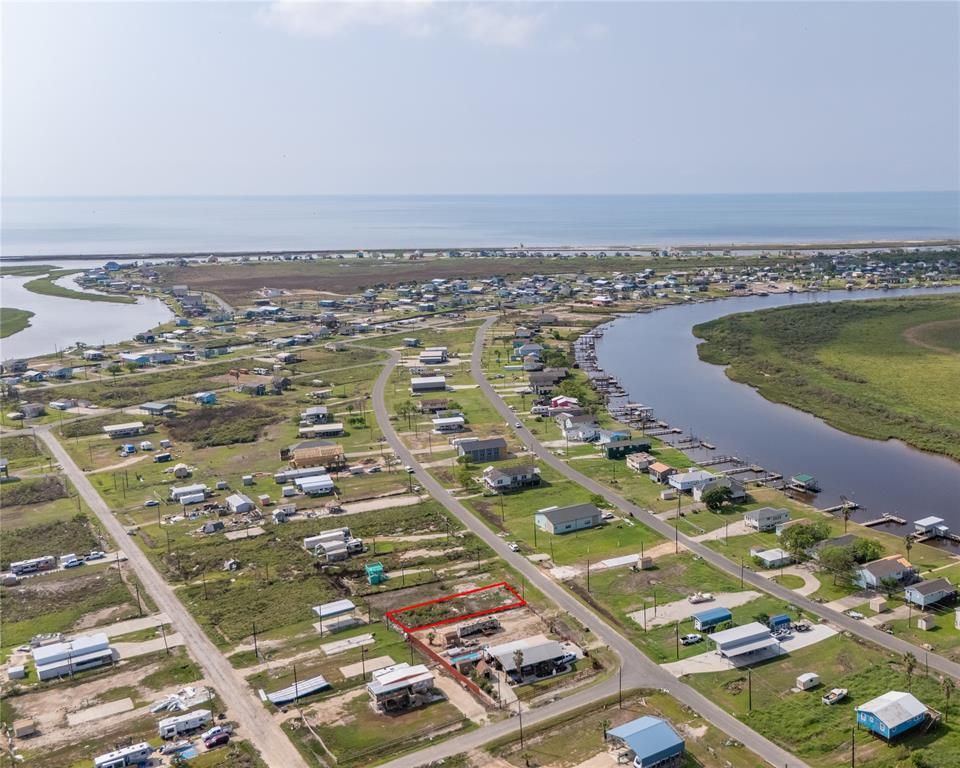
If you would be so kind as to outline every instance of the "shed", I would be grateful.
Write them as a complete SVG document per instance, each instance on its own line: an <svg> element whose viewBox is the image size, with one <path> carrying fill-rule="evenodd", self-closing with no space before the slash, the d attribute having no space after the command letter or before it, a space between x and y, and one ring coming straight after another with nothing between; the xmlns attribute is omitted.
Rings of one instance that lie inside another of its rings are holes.
<svg viewBox="0 0 960 768"><path fill-rule="evenodd" d="M367 580L369 585L377 585L386 581L387 579L383 564L380 562L365 565L365 568Z"/></svg>
<svg viewBox="0 0 960 768"><path fill-rule="evenodd" d="M820 685L820 679L818 675L812 672L808 672L802 674L796 678L796 687L803 691L812 689Z"/></svg>
<svg viewBox="0 0 960 768"><path fill-rule="evenodd" d="M227 497L226 504L229 510L233 513L242 513L254 510L254 504L252 500L244 494L236 493Z"/></svg>
<svg viewBox="0 0 960 768"><path fill-rule="evenodd" d="M13 736L19 738L24 738L34 735L37 731L35 723L32 719L24 718L13 721Z"/></svg>
<svg viewBox="0 0 960 768"><path fill-rule="evenodd" d="M777 614L770 617L768 621L768 625L772 630L776 630L782 628L790 626L792 620L790 616L786 614Z"/></svg>
<svg viewBox="0 0 960 768"><path fill-rule="evenodd" d="M882 613L888 610L887 600L881 596L876 596L869 601L869 608L876 613Z"/></svg>
<svg viewBox="0 0 960 768"><path fill-rule="evenodd" d="M684 740L676 733L666 720L647 715L606 731L605 736L621 743L629 749L633 756L633 767L638 768L650 768L654 766L672 766L681 764L685 746Z"/></svg>
<svg viewBox="0 0 960 768"><path fill-rule="evenodd" d="M695 629L702 631L708 631L716 627L732 620L732 614L729 609L722 607L715 607L693 614L693 617Z"/></svg>
<svg viewBox="0 0 960 768"><path fill-rule="evenodd" d="M930 614L922 614L917 621L917 628L924 631L928 631L935 629L936 625L934 616Z"/></svg>
<svg viewBox="0 0 960 768"><path fill-rule="evenodd" d="M779 648L779 641L773 637L768 627L758 622L752 622L747 624L713 634L710 638L716 646L718 653L726 658L737 658L746 655Z"/></svg>

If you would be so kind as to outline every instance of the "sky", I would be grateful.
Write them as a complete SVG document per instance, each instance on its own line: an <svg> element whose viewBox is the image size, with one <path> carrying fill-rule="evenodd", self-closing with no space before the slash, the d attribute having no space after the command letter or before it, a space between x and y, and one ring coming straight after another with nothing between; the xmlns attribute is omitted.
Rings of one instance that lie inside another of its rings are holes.
<svg viewBox="0 0 960 768"><path fill-rule="evenodd" d="M387 2L310 3L281 1L262 3L15 3L2 4L2 166L0 182L4 196L34 195L704 193L953 190L960 188L960 4L949 2L705 2Z"/></svg>

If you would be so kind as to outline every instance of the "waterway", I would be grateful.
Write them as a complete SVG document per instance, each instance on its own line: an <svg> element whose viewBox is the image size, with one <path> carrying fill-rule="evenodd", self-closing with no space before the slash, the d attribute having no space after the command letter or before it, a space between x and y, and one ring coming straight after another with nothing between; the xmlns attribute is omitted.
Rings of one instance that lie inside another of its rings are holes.
<svg viewBox="0 0 960 768"><path fill-rule="evenodd" d="M29 327L0 341L0 359L24 358L51 353L80 341L90 345L109 344L129 339L138 333L170 320L173 314L163 301L153 298L139 297L135 304L90 301L43 295L28 291L23 285L36 277L0 276L0 303L4 306L28 310L34 313ZM72 275L56 281L74 290L84 290L77 286Z"/></svg>
<svg viewBox="0 0 960 768"><path fill-rule="evenodd" d="M879 441L847 434L802 411L764 399L755 389L727 378L724 367L701 361L697 354L698 339L692 334L692 326L734 313L819 302L930 294L930 289L887 290L867 290L850 293L841 291L755 296L671 306L655 312L625 316L607 325L596 351L600 367L620 380L632 400L653 407L657 417L716 446L716 451L697 453L694 458L706 458L708 454L733 455L789 477L800 472L814 475L822 487L814 502L821 509L840 503L842 495L864 507L853 518L863 520L893 513L912 521L932 514L943 518L960 533L960 464L952 459L919 451L897 440ZM891 526L894 532L908 533L904 526Z"/></svg>

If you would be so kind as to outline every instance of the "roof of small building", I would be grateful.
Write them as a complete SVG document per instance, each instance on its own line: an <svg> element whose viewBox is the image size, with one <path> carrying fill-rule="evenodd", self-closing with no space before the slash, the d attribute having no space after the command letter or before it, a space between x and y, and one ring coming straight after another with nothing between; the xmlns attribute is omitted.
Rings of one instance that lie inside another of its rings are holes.
<svg viewBox="0 0 960 768"><path fill-rule="evenodd" d="M692 618L696 619L702 622L707 621L720 621L732 619L732 614L729 609L722 607L714 607L693 614Z"/></svg>
<svg viewBox="0 0 960 768"><path fill-rule="evenodd" d="M869 562L861 566L861 569L867 571L877 578L882 578L898 574L914 567L901 555L897 554Z"/></svg>
<svg viewBox="0 0 960 768"><path fill-rule="evenodd" d="M781 515L785 514L789 516L788 510L781 508L763 507L758 509L749 511L744 514L744 518L754 519L758 519L769 516L772 514Z"/></svg>
<svg viewBox="0 0 960 768"><path fill-rule="evenodd" d="M482 450L492 448L506 448L506 440L501 437L492 437L490 438L470 438L460 441L458 445L466 452L478 450Z"/></svg>
<svg viewBox="0 0 960 768"><path fill-rule="evenodd" d="M653 472L660 473L667 471L673 470L673 468L666 464L662 462L655 462L649 466L649 470Z"/></svg>
<svg viewBox="0 0 960 768"><path fill-rule="evenodd" d="M599 517L601 513L599 509L592 503L584 503L563 507L547 508L538 510L537 515L542 515L553 524L570 522L588 517Z"/></svg>
<svg viewBox="0 0 960 768"><path fill-rule="evenodd" d="M607 731L607 735L621 740L641 759L684 746L684 742L666 720L646 715Z"/></svg>

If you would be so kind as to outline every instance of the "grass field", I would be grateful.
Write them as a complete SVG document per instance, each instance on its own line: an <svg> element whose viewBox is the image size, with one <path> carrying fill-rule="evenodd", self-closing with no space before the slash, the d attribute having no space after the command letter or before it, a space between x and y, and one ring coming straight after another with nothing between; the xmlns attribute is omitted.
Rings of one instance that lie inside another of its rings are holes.
<svg viewBox="0 0 960 768"><path fill-rule="evenodd" d="M762 734L783 746L812 765L827 767L850 764L851 733L856 736L856 764L876 768L948 768L960 762L960 732L953 723L955 704L951 706L946 722L924 734L918 730L889 744L862 730L853 731L853 707L889 690L910 691L925 704L943 712L945 701L938 679L923 674L923 659L910 677L901 660L853 639L837 635L819 643L753 667L749 680L744 669L685 676L684 680ZM849 704L828 707L821 704L820 699L824 691L833 687L849 688ZM793 691L797 675L811 671L821 676L822 687L809 691Z"/></svg>
<svg viewBox="0 0 960 768"><path fill-rule="evenodd" d="M135 303L136 299L130 296L112 295L75 290L64 286L58 285L55 281L83 270L74 270L58 269L45 276L38 277L25 283L24 287L28 290L35 293L45 295L79 300L118 303Z"/></svg>
<svg viewBox="0 0 960 768"><path fill-rule="evenodd" d="M14 334L26 328L30 325L30 318L34 316L34 312L10 307L2 307L0 310L0 338L5 338Z"/></svg>
<svg viewBox="0 0 960 768"><path fill-rule="evenodd" d="M960 295L939 296L822 304L782 308L729 316L694 327L695 334L707 341L698 348L702 360L727 366L730 378L754 386L764 397L813 413L841 430L878 439L899 438L919 448L960 458L960 370Z"/></svg>

